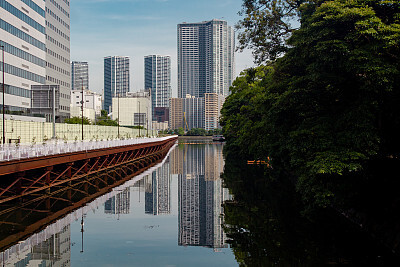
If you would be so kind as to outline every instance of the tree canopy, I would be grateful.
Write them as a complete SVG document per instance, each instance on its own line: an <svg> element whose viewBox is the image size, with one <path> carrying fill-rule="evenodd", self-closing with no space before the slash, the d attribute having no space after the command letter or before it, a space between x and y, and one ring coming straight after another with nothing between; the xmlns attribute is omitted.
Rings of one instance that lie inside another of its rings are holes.
<svg viewBox="0 0 400 267"><path fill-rule="evenodd" d="M117 120L112 120L108 115L106 110L101 110L101 116L97 118L96 123L97 125L110 126L118 126L118 124Z"/></svg>
<svg viewBox="0 0 400 267"><path fill-rule="evenodd" d="M328 205L332 192L324 190L323 177L349 174L362 171L366 163L377 158L398 157L400 150L398 138L400 131L400 59L400 5L398 1L374 0L339 0L335 1L244 1L244 8L248 11L245 18L250 24L240 24L246 34L255 34L246 38L240 35L242 46L256 46L255 55L259 62L265 61L266 65L247 70L238 77L231 88L232 95L227 98L222 111L222 122L225 136L228 142L228 150L252 157L261 158L269 157L287 166L289 172L298 178L298 189L304 192L307 199L314 199L320 206ZM299 29L287 31L291 36L277 34L289 27L281 25L282 29L274 31L269 24L273 21L268 12L272 12L282 20L297 15L301 22ZM262 26L281 37L278 42L267 36L258 35L256 30L269 34ZM253 18L254 12L260 15ZM266 62L267 58L276 60ZM285 53L277 59L279 53Z"/></svg>
<svg viewBox="0 0 400 267"><path fill-rule="evenodd" d="M64 122L68 124L82 124L82 117L73 117L69 118L66 118ZM83 124L87 125L91 124L91 122L87 117L83 117Z"/></svg>

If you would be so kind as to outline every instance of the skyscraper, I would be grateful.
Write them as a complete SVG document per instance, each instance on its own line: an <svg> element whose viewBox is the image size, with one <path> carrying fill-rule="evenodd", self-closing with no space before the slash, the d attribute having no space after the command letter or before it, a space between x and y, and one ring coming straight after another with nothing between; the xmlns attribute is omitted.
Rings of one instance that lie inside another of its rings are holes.
<svg viewBox="0 0 400 267"><path fill-rule="evenodd" d="M89 77L88 62L83 62L73 61L71 64L72 90L81 90L83 85L84 89L89 90Z"/></svg>
<svg viewBox="0 0 400 267"><path fill-rule="evenodd" d="M18 114L26 116L31 106L31 85L43 85L46 81L46 22L45 1L36 1L37 3L30 1L0 1L0 44L4 49L4 67L5 77L4 82L5 96L5 109L6 113L16 112ZM3 59L0 50L0 71L3 71ZM0 90L2 90L3 81L0 77ZM1 102L0 107L3 107Z"/></svg>
<svg viewBox="0 0 400 267"><path fill-rule="evenodd" d="M70 99L70 29L69 0L53 0L51 1L0 1L0 34L1 38L0 45L4 47L5 79L5 106L6 112L21 115L28 115L30 108L31 114L33 102L31 88L33 86L47 85L52 88L58 86L56 110L57 114L57 122L69 117ZM2 70L2 64L0 64L0 70Z"/></svg>
<svg viewBox="0 0 400 267"><path fill-rule="evenodd" d="M156 118L155 108L169 108L169 100L171 97L171 60L170 56L150 55L145 57L144 61L145 69L145 90L151 90L152 104L152 109L153 119Z"/></svg>
<svg viewBox="0 0 400 267"><path fill-rule="evenodd" d="M104 109L109 112L111 112L112 101L112 97L122 96L129 92L130 84L129 61L129 57L121 56L112 56L104 58Z"/></svg>
<svg viewBox="0 0 400 267"><path fill-rule="evenodd" d="M53 0L49 1L45 1L46 15L46 85L60 85L59 98L59 103L56 108L59 114L58 121L62 121L66 118L70 118L70 100L71 78L70 55L70 4L68 0ZM33 1L22 1L33 5Z"/></svg>
<svg viewBox="0 0 400 267"><path fill-rule="evenodd" d="M215 93L226 96L229 94L229 89L234 78L234 58L235 42L234 31L232 27L228 26L226 21L218 20L214 20L197 23L184 23L178 24L178 97L183 98L188 94L197 97L204 97L204 93Z"/></svg>

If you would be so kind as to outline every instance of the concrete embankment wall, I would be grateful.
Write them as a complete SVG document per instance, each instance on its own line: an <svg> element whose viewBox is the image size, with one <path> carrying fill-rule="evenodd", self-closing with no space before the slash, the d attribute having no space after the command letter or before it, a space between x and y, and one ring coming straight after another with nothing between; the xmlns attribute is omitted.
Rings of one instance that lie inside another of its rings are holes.
<svg viewBox="0 0 400 267"><path fill-rule="evenodd" d="M21 143L37 143L45 141L52 138L53 134L53 124L45 122L32 122L12 120L5 120L5 129L6 143L19 141ZM118 127L112 126L88 125L84 125L84 140L99 140L116 139L118 136ZM78 140L82 140L82 125L76 124L70 124L56 123L56 135L57 139L68 141ZM139 136L139 129L134 129L123 127L119 127L120 137L123 138L131 138ZM147 131L142 129L140 132L140 136L152 136L157 135L155 131ZM3 135L3 126L0 120L0 139Z"/></svg>

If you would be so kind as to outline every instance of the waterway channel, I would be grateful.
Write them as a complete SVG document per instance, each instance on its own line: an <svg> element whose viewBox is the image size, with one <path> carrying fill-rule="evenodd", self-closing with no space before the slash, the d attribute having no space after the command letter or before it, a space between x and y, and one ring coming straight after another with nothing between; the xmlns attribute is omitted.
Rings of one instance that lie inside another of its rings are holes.
<svg viewBox="0 0 400 267"><path fill-rule="evenodd" d="M397 257L388 249L353 225L334 216L312 222L301 215L301 210L289 196L293 193L280 186L268 184L264 182L265 168L261 166L241 166L234 161L225 162L223 154L223 143L214 143L207 139L181 140L162 162L107 194L66 215L61 219L0 253L0 266L192 266L321 266L330 265L363 266L399 266Z"/></svg>

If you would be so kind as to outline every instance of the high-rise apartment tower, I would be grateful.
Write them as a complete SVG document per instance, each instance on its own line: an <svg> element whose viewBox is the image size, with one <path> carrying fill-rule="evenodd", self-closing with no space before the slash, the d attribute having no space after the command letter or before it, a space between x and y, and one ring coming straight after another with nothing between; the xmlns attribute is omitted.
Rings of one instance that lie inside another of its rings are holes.
<svg viewBox="0 0 400 267"><path fill-rule="evenodd" d="M123 96L129 91L130 85L129 58L130 57L121 56L112 56L104 58L104 109L109 112L111 112L112 101L112 97Z"/></svg>
<svg viewBox="0 0 400 267"><path fill-rule="evenodd" d="M84 90L89 90L89 77L88 62L83 62L73 61L71 64L72 90L81 90L83 85Z"/></svg>
<svg viewBox="0 0 400 267"><path fill-rule="evenodd" d="M195 97L204 97L204 93L214 93L226 96L229 94L229 89L234 78L235 68L234 58L235 42L234 31L231 26L228 26L226 21L218 20L214 20L197 23L184 23L178 24L178 98L184 98L188 94Z"/></svg>
<svg viewBox="0 0 400 267"><path fill-rule="evenodd" d="M145 57L144 61L145 69L145 90L151 90L152 105L152 109L153 119L156 118L156 112L155 108L169 108L169 100L171 97L171 60L170 56L150 55Z"/></svg>

